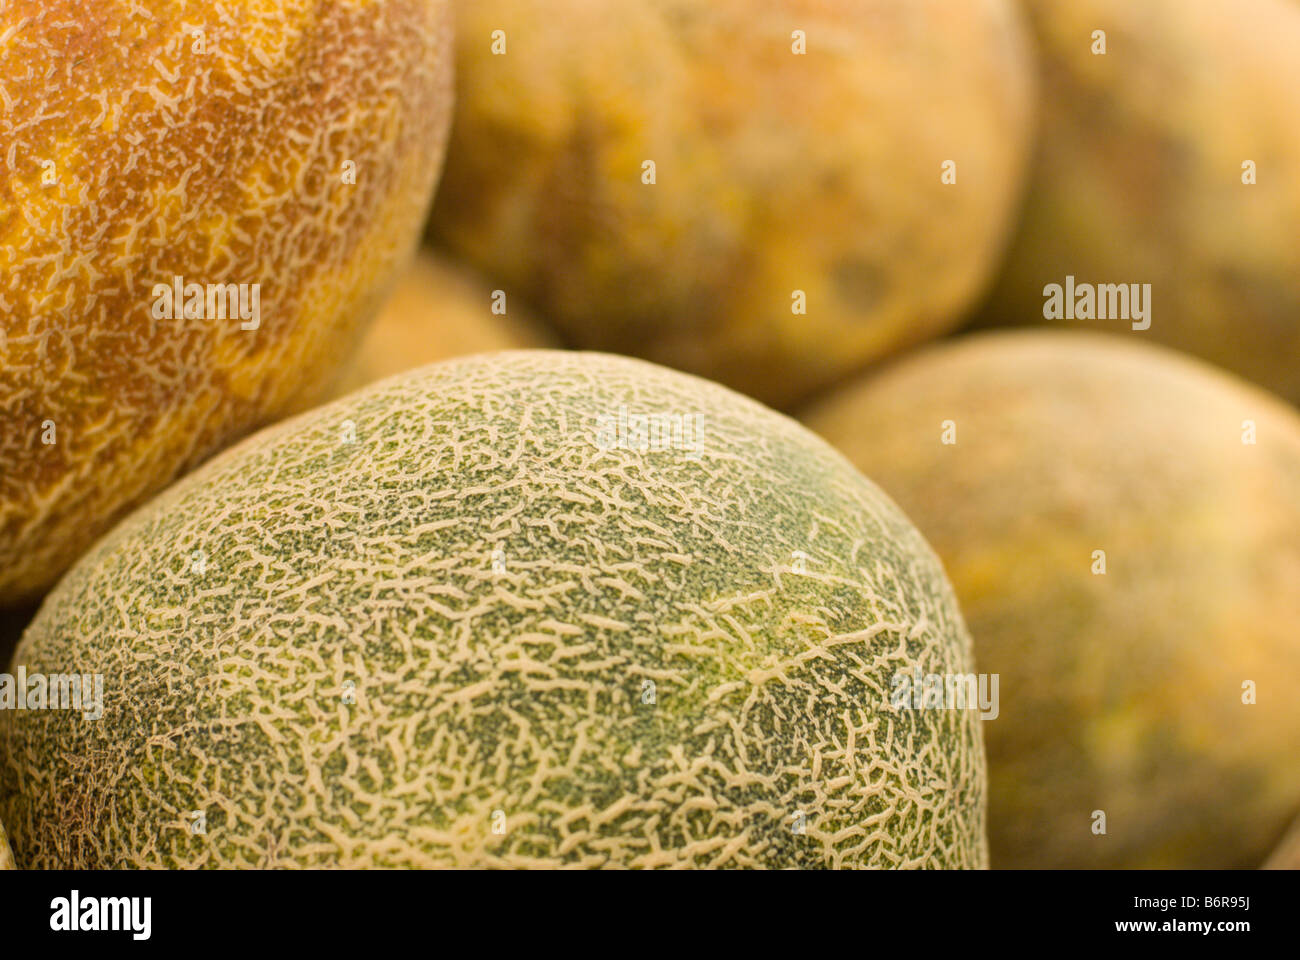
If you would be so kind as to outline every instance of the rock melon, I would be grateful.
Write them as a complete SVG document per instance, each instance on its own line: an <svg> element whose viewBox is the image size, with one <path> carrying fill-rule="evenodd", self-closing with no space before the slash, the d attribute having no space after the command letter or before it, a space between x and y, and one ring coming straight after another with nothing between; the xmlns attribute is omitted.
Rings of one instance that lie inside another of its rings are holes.
<svg viewBox="0 0 1300 960"><path fill-rule="evenodd" d="M390 379L253 436L180 482L102 539L50 594L14 657L32 673L71 669L107 677L100 722L54 710L0 711L0 803L21 863L33 867L479 865L976 867L985 864L983 752L978 718L971 711L889 709L890 678L899 673L968 674L970 641L938 561L902 513L844 460L799 425L716 385L623 357L531 350L456 360Z"/></svg>
<svg viewBox="0 0 1300 960"><path fill-rule="evenodd" d="M297 0L258 4L141 0L15 0L0 7L0 388L0 606L31 600L131 507L239 436L320 396L417 241L438 171L451 109L451 56L447 0L372 0L350 3Z"/></svg>
<svg viewBox="0 0 1300 960"><path fill-rule="evenodd" d="M1300 402L1300 185L1295 174L1300 164L1300 3L1288 0L1023 0L1041 48L1042 96L1040 150L1030 182L1023 222L983 318L986 323L1045 323L1043 288L1073 275L1079 283L1095 284L1151 283L1150 327L1142 335L1211 360L1289 398ZM1058 322L1128 332L1133 322L1122 316L1115 319L1063 320ZM1106 31L1106 54L1093 54L1095 30Z"/></svg>
<svg viewBox="0 0 1300 960"><path fill-rule="evenodd" d="M445 181L432 218L437 240L519 292L577 346L633 354L720 380L768 403L784 405L869 362L950 328L990 278L1011 221L1027 151L1033 72L1017 10L1006 0L616 0L458 0L458 67L462 80ZM945 162L955 163L955 183L943 183Z"/></svg>
<svg viewBox="0 0 1300 960"><path fill-rule="evenodd" d="M507 350L556 347L560 344L527 310L507 296L498 302L495 290L471 272L429 252L422 250L400 281L394 293L372 325L329 396L334 399L389 376L454 357Z"/></svg>
<svg viewBox="0 0 1300 960"><path fill-rule="evenodd" d="M994 867L1256 867L1300 804L1300 642L1300 416L1271 396L1185 356L1107 335L1040 331L975 337L923 352L829 400L805 419L896 499L937 550L953 583L974 639L979 670L1000 675L1001 714L986 726L990 768L990 850ZM1106 813L1105 836L1091 832L1098 809Z"/></svg>

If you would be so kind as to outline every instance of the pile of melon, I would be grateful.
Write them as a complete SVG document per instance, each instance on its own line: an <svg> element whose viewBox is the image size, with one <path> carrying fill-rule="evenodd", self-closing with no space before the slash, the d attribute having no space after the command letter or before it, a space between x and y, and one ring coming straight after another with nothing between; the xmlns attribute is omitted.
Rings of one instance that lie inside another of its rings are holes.
<svg viewBox="0 0 1300 960"><path fill-rule="evenodd" d="M1300 865L1300 380L1300 131L1294 0L949 0L379 0L359 6L308 0L222 9L197 30L176 0L114 4L115 30L75 0L0 11L0 537L0 868L1293 868ZM58 59L74 39L84 54L71 72Z"/></svg>

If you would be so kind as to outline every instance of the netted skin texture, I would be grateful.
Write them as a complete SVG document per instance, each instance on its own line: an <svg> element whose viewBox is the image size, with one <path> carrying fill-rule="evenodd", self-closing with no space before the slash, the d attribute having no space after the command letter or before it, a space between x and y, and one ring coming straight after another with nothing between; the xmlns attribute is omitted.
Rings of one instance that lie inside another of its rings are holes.
<svg viewBox="0 0 1300 960"><path fill-rule="evenodd" d="M455 360L396 377L264 431L223 454L129 518L74 568L45 603L13 659L29 671L103 673L104 717L94 722L66 710L0 712L2 810L20 863L28 867L543 866L608 867L985 867L984 761L979 718L970 710L891 709L888 697L895 672L970 673L970 641L937 558L895 505L832 450L795 422L713 384L635 360L595 354L525 351ZM695 441L649 450L608 423L626 416L699 415Z"/></svg>
<svg viewBox="0 0 1300 960"><path fill-rule="evenodd" d="M415 246L441 165L453 99L450 9L446 0L282 0L262 4L135 0L10 0L0 10L0 416L0 607L34 600L113 524L172 480L254 429L308 406L322 394ZM200 301L167 304L156 289L174 284L202 289ZM243 287L245 316L229 304L227 284Z"/></svg>

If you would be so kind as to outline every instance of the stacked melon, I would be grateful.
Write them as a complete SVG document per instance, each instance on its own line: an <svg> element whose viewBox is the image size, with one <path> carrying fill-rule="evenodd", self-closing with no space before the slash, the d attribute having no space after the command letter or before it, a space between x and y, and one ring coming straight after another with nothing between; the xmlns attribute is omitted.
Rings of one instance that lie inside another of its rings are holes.
<svg viewBox="0 0 1300 960"><path fill-rule="evenodd" d="M991 277L1010 228L1029 151L1034 85L1026 33L1013 0L603 0L457 0L459 96L445 182L434 209L431 232L449 250L517 290L577 346L628 353L709 377L779 407L787 406L882 357L955 327Z"/></svg>
<svg viewBox="0 0 1300 960"><path fill-rule="evenodd" d="M937 559L893 503L802 427L718 386L621 357L538 351L457 360L394 378L263 432L227 452L136 513L82 559L47 600L15 657L33 673L74 669L106 677L102 720L58 710L0 712L0 809L22 866L787 866L976 867L986 865L984 764L979 721L971 711L895 709L889 699L895 676L970 674L970 642Z"/></svg>
<svg viewBox="0 0 1300 960"><path fill-rule="evenodd" d="M0 135L13 169L0 187L0 420L0 580L0 657L35 675L101 678L103 710L11 709L12 682L0 687L0 867L976 867L993 866L1217 867L1296 864L1295 832L1276 846L1300 808L1300 416L1282 400L1143 341L1178 345L1295 399L1300 331L1295 47L1300 10L1292 0L926 0L376 0L358 7L304 0L235 9L187 35L175 0L107 1L116 30L75 0L50 0L20 14L0 3ZM984 324L1037 323L1047 289L1070 283L1151 286L1142 312L1070 320L1124 334L1028 333L957 340L876 371L867 366L955 329L985 291ZM457 6L461 81L445 186L427 231L438 246L400 273L425 219L452 113L449 14ZM787 408L823 392L806 420L835 445L724 387L625 357L527 350L561 343L658 359ZM208 315L213 295L158 308L181 285L261 290L258 316ZM85 52L76 75L61 70L68 37ZM950 703L952 688L993 693L988 703ZM222 448L326 396L330 403Z"/></svg>
<svg viewBox="0 0 1300 960"><path fill-rule="evenodd" d="M0 607L35 601L81 553L135 506L240 437L320 398L415 246L438 176L451 113L450 9L447 0L384 0L358 5L303 0L233 5L172 0L44 0L35 4L0 4L0 148L5 168L0 198Z"/></svg>
<svg viewBox="0 0 1300 960"><path fill-rule="evenodd" d="M1040 332L983 336L929 349L840 393L807 415L806 421L895 497L941 556L970 623L980 671L1000 675L1000 713L986 727L990 764L990 843L995 867L1252 867L1261 864L1300 804L1300 643L1300 415L1277 399L1187 357L1094 334Z"/></svg>

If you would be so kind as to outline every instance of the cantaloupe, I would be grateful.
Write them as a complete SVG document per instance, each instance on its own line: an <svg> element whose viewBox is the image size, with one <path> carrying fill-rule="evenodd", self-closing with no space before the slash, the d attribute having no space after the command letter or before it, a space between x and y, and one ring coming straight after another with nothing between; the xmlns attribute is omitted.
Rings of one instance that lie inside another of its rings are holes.
<svg viewBox="0 0 1300 960"><path fill-rule="evenodd" d="M1141 336L1197 354L1300 402L1300 162L1300 3L1292 0L1021 0L1035 31L1042 62L1040 151L1029 186L1024 220L982 320L987 324L1045 323L1043 288L1073 275L1080 284L1151 284L1150 326ZM1121 316L1052 320L1056 324L1131 333L1134 320ZM1094 31L1105 31L1106 53L1098 53Z"/></svg>
<svg viewBox="0 0 1300 960"><path fill-rule="evenodd" d="M968 674L969 638L937 559L904 515L840 457L796 423L715 385L624 357L528 350L451 361L390 379L253 436L169 489L105 537L51 593L14 658L30 672L74 668L106 677L103 719L90 723L64 710L0 711L0 805L20 863L38 867L520 866L723 867L976 867L986 864L981 724L973 711L893 708L889 697L895 674Z"/></svg>
<svg viewBox="0 0 1300 960"><path fill-rule="evenodd" d="M495 288L469 270L423 249L401 278L394 293L367 332L355 355L348 361L329 398L334 399L389 376L454 357L516 349L552 348L559 345L554 335L504 290Z"/></svg>
<svg viewBox="0 0 1300 960"><path fill-rule="evenodd" d="M440 243L517 291L577 346L633 354L709 377L783 407L867 363L951 328L990 279L1011 223L1029 145L1033 71L1019 14L1011 0L550 0L457 0L460 91L445 181L433 214L433 233Z"/></svg>
<svg viewBox="0 0 1300 960"><path fill-rule="evenodd" d="M830 399L805 419L896 499L944 560L973 635L979 671L1000 674L1000 714L985 725L990 767L990 842L993 867L1258 867L1300 804L1300 641L1300 416L1277 399L1188 357L1117 336L1042 331L974 337L922 352Z"/></svg>
<svg viewBox="0 0 1300 960"><path fill-rule="evenodd" d="M129 509L239 436L319 397L383 299L418 238L438 172L451 110L450 12L446 0L375 0L345 4L308 0L257 4L145 0L41 0L0 6L0 431L0 606L31 600Z"/></svg>

